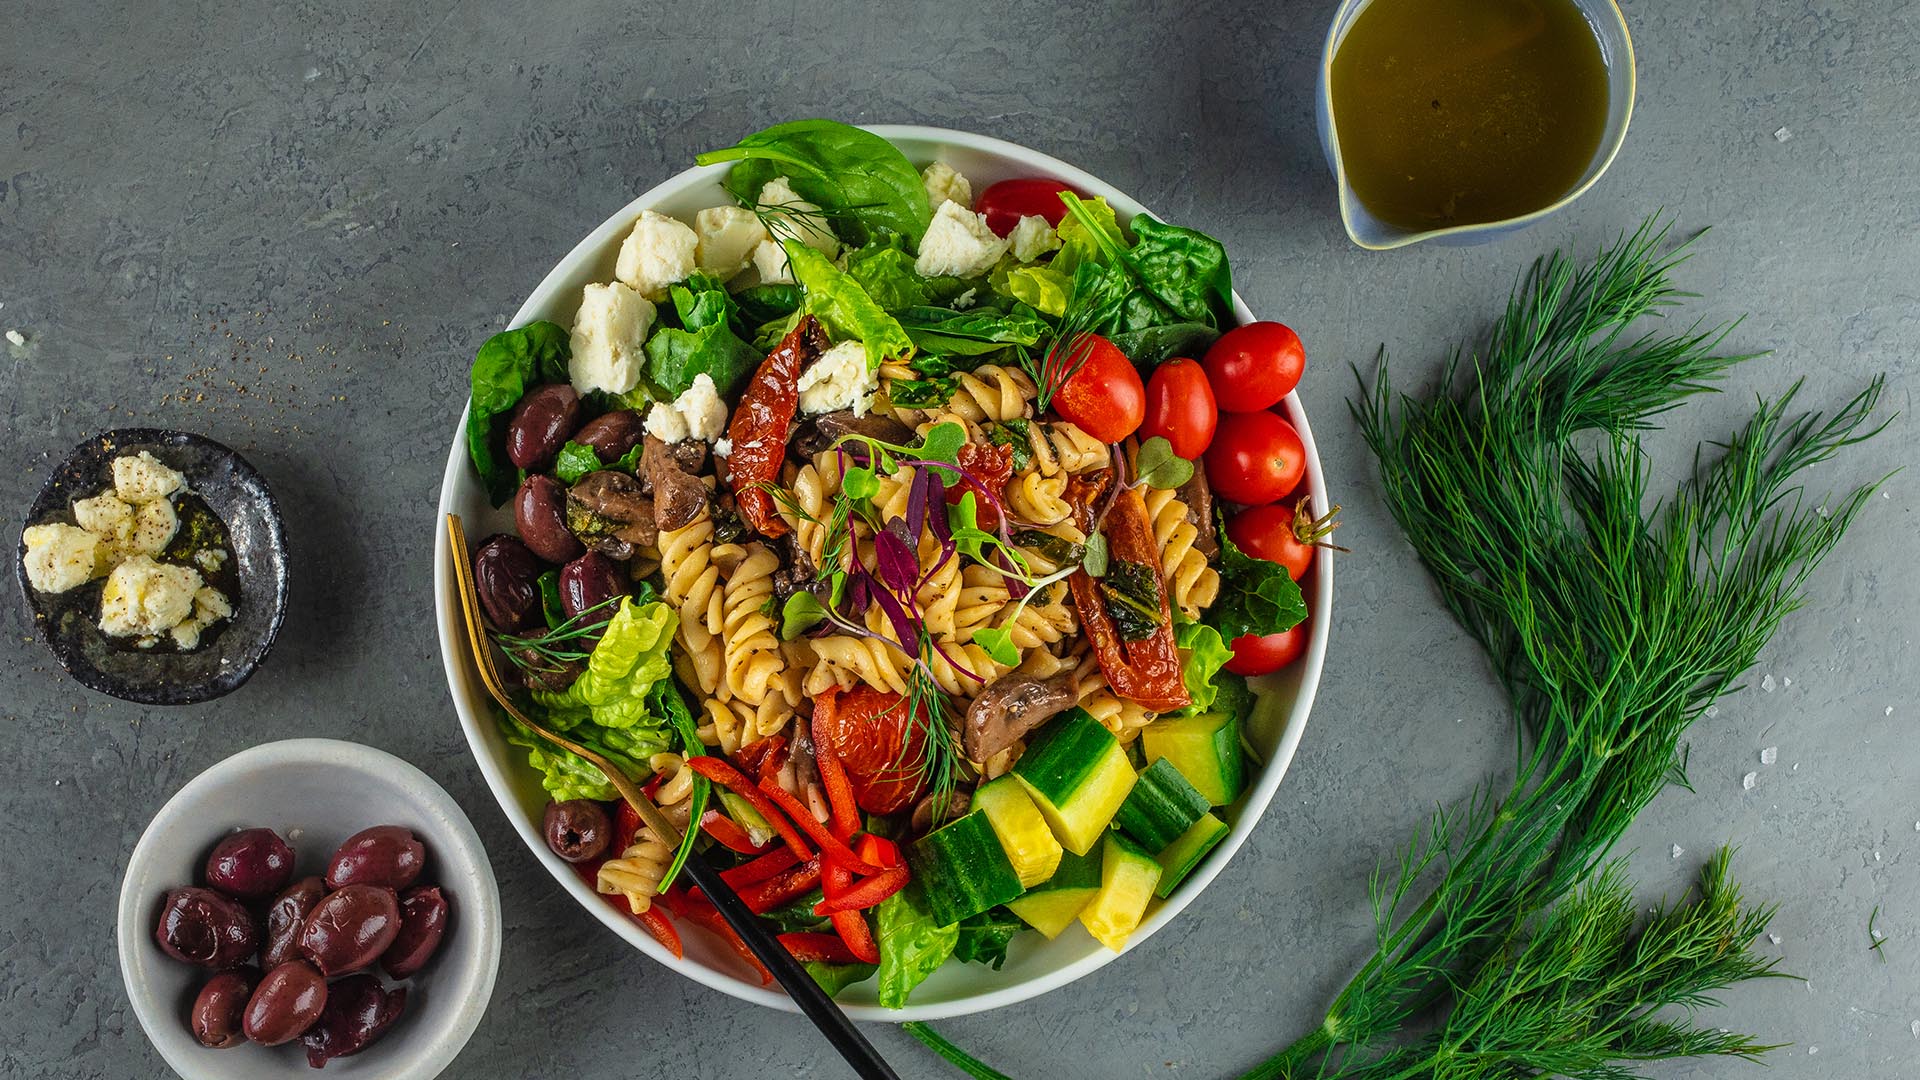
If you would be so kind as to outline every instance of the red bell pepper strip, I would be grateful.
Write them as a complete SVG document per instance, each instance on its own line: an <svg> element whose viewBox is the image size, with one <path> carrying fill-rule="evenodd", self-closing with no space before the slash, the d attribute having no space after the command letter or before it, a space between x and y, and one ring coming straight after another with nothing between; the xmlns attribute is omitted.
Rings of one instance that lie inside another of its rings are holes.
<svg viewBox="0 0 1920 1080"><path fill-rule="evenodd" d="M967 492L975 492L977 526L988 531L997 530L999 523L998 505L1003 499L1002 491L1013 473L1013 451L1011 445L999 443L987 444L967 442L960 447L955 461L963 471L959 482L945 488L945 502L956 506ZM1036 524L1046 525L1054 522L1041 522Z"/></svg>
<svg viewBox="0 0 1920 1080"><path fill-rule="evenodd" d="M764 914L799 899L821 884L821 863L816 857L804 863L778 873L764 880L737 890L741 898L755 914Z"/></svg>
<svg viewBox="0 0 1920 1080"><path fill-rule="evenodd" d="M751 528L768 538L777 538L789 531L786 522L780 518L767 487L778 481L799 396L798 383L802 371L830 346L824 331L814 316L806 315L761 364L748 385L734 413L727 433L733 447L728 462L728 478L740 515Z"/></svg>
<svg viewBox="0 0 1920 1080"><path fill-rule="evenodd" d="M701 816L700 829L724 847L736 853L748 855L758 855L768 851L774 846L770 843L762 845L754 844L751 836L746 830L717 810L708 810Z"/></svg>
<svg viewBox="0 0 1920 1080"><path fill-rule="evenodd" d="M908 883L909 873L906 867L894 867L868 878L842 892L836 897L827 897L813 907L813 913L822 917L839 912L863 910L872 907L901 889Z"/></svg>
<svg viewBox="0 0 1920 1080"><path fill-rule="evenodd" d="M652 937L666 948L677 958L683 958L684 954L682 941L678 932L664 913L656 905L649 907L646 911L633 916Z"/></svg>
<svg viewBox="0 0 1920 1080"><path fill-rule="evenodd" d="M860 875L878 874L882 869L860 859L844 842L834 836L824 825L817 821L799 800L770 780L763 780L759 788L767 797L780 806L820 849L827 860Z"/></svg>
<svg viewBox="0 0 1920 1080"><path fill-rule="evenodd" d="M891 868L905 865L898 848L891 840L872 834L867 834L860 837L855 846L855 851L863 860L884 868Z"/></svg>
<svg viewBox="0 0 1920 1080"><path fill-rule="evenodd" d="M836 838L848 842L860 828L860 817L855 795L838 751L831 738L831 714L836 693L816 696L812 726L816 763L830 808L830 827Z"/></svg>
<svg viewBox="0 0 1920 1080"><path fill-rule="evenodd" d="M831 917L832 925L855 957L861 962L875 964L881 962L876 940L862 913L855 911L835 912Z"/></svg>
<svg viewBox="0 0 1920 1080"><path fill-rule="evenodd" d="M702 756L687 759L686 766L744 798L766 819L790 850L803 859L811 858L815 853L788 818L762 790L731 765L718 757ZM813 824L811 817L801 808L804 819ZM798 807L789 795L787 800Z"/></svg>
<svg viewBox="0 0 1920 1080"><path fill-rule="evenodd" d="M1151 567L1159 596L1159 624L1149 636L1136 640L1122 639L1097 582L1082 569L1068 579L1081 627L1092 645L1105 679L1116 693L1158 713L1190 705L1173 636L1171 609L1160 561L1160 550L1141 494L1130 488L1119 492L1100 527L1108 546L1109 562L1123 561ZM1069 480L1065 497L1074 507L1081 531L1091 534L1095 504L1114 480L1112 470L1102 470L1089 481L1078 475Z"/></svg>
<svg viewBox="0 0 1920 1080"><path fill-rule="evenodd" d="M771 973L712 904L704 898L681 894L676 890L671 890L663 896L672 911L677 915L722 937L736 953L758 973L763 986L771 984L773 980Z"/></svg>
<svg viewBox="0 0 1920 1080"><path fill-rule="evenodd" d="M772 744L762 756L756 774L758 779L764 781L777 776L790 757L791 748L785 736L775 736L770 740Z"/></svg>
<svg viewBox="0 0 1920 1080"><path fill-rule="evenodd" d="M785 847L779 847L752 861L720 871L721 878L737 889L744 886L767 880L799 864L799 857Z"/></svg>
<svg viewBox="0 0 1920 1080"><path fill-rule="evenodd" d="M845 942L837 935L820 932L790 932L777 935L777 939L800 963L858 963L858 958Z"/></svg>
<svg viewBox="0 0 1920 1080"><path fill-rule="evenodd" d="M733 756L735 763L746 772L757 775L764 757L777 745L784 745L786 736L778 734L762 738L740 747Z"/></svg>

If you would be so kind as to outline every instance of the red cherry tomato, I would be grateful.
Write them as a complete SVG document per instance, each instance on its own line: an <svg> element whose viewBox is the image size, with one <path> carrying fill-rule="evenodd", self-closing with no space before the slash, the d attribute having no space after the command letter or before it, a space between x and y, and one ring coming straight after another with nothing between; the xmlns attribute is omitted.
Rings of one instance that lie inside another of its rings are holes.
<svg viewBox="0 0 1920 1080"><path fill-rule="evenodd" d="M1227 522L1226 531L1233 544L1249 555L1277 563L1285 567L1293 580L1298 581L1310 566L1317 546L1341 549L1326 540L1338 524L1336 517L1340 507L1335 506L1329 513L1317 518L1312 513L1309 497L1303 496L1292 508L1281 502L1254 507L1235 515Z"/></svg>
<svg viewBox="0 0 1920 1080"><path fill-rule="evenodd" d="M1288 630L1268 635L1242 635L1230 643L1233 653L1223 666L1229 672L1245 676L1253 676L1271 673L1296 661L1305 653L1309 638L1308 623L1304 621Z"/></svg>
<svg viewBox="0 0 1920 1080"><path fill-rule="evenodd" d="M989 186L975 198L973 210L985 215L987 226L998 236L1007 237L1023 216L1042 216L1050 225L1058 227L1067 209L1059 197L1061 191L1071 191L1085 196L1073 187L1057 180L1041 178L1018 178L1001 181Z"/></svg>
<svg viewBox="0 0 1920 1080"><path fill-rule="evenodd" d="M1146 384L1146 413L1139 433L1143 439L1158 436L1166 438L1177 455L1188 460L1198 460L1212 442L1219 417L1213 393L1202 367L1192 359L1174 358L1155 368Z"/></svg>
<svg viewBox="0 0 1920 1080"><path fill-rule="evenodd" d="M1219 338L1204 356L1203 365L1223 410L1241 412L1265 411L1281 401L1299 383L1305 363L1304 349L1296 333L1282 323L1263 321L1236 327Z"/></svg>
<svg viewBox="0 0 1920 1080"><path fill-rule="evenodd" d="M1076 348L1085 354L1084 363L1052 394L1051 407L1063 418L1103 442L1117 444L1140 428L1145 412L1145 388L1130 360L1111 341L1089 333Z"/></svg>
<svg viewBox="0 0 1920 1080"><path fill-rule="evenodd" d="M1263 412L1223 412L1212 443L1204 456L1207 478L1215 493L1231 501L1252 507L1280 500L1298 486L1305 471L1304 446L1292 425L1275 413Z"/></svg>

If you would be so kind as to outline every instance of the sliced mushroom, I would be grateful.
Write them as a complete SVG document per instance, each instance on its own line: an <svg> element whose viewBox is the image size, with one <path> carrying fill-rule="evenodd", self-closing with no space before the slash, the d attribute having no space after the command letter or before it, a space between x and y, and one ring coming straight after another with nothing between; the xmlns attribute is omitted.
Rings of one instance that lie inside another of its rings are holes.
<svg viewBox="0 0 1920 1080"><path fill-rule="evenodd" d="M813 417L801 424L796 431L793 441L794 450L807 459L832 446L847 434L856 434L903 446L913 441L914 432L893 417L872 413L857 417L851 410L840 410Z"/></svg>
<svg viewBox="0 0 1920 1080"><path fill-rule="evenodd" d="M923 835L936 827L935 817L938 795L928 794L917 801L910 816L910 834L914 836ZM937 825L943 825L965 815L969 811L971 795L957 790L950 793L946 807L939 817Z"/></svg>
<svg viewBox="0 0 1920 1080"><path fill-rule="evenodd" d="M567 526L584 544L614 558L630 558L635 545L652 545L657 539L655 502L643 494L638 481L622 472L602 469L589 473L567 491Z"/></svg>
<svg viewBox="0 0 1920 1080"><path fill-rule="evenodd" d="M1205 475L1204 468L1196 465L1190 479L1179 489L1178 496L1187 510L1187 518L1196 526L1197 534L1192 546L1210 560L1219 554L1219 546L1216 538L1212 496Z"/></svg>
<svg viewBox="0 0 1920 1080"><path fill-rule="evenodd" d="M695 454L698 460L704 460L704 444L691 439L671 446L649 434L643 444L641 469L653 491L653 518L659 532L683 528L693 522L708 505L709 493L706 487L683 462ZM693 446L692 455L679 448Z"/></svg>
<svg viewBox="0 0 1920 1080"><path fill-rule="evenodd" d="M993 682L976 698L967 711L962 738L964 751L970 761L981 762L1002 751L1055 715L1073 706L1077 700L1070 675L1063 673L1046 679L1023 676L1009 676Z"/></svg>

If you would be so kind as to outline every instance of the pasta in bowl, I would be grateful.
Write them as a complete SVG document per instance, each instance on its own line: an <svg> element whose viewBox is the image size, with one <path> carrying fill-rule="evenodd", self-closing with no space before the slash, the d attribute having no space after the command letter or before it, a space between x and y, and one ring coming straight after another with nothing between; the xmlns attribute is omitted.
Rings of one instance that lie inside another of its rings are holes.
<svg viewBox="0 0 1920 1080"><path fill-rule="evenodd" d="M1201 459L1192 421L1164 419L1193 395L1166 392L1162 374L1226 347L1253 317L1229 286L1225 249L1206 235L1161 223L1113 187L1049 157L983 136L906 126L856 129L817 120L768 129L646 193L580 242L476 360L473 397L450 456L440 505L489 538L471 554L489 624L526 683L527 706L620 763L689 828L687 849L673 850L620 813L602 777L499 717L466 664L443 535L435 575L443 655L462 727L490 786L538 859L601 921L658 961L743 1000L791 1009L675 877L681 859L714 860L856 1019L932 1019L1002 1006L1065 984L1146 939L1214 878L1267 807L1300 739L1325 653L1332 558L1323 550L1298 574L1241 551L1221 526L1231 504L1208 487L1265 480L1309 517L1329 501L1304 414L1292 393L1252 425L1283 428L1286 478L1240 476L1246 415L1218 413L1220 434Z"/></svg>

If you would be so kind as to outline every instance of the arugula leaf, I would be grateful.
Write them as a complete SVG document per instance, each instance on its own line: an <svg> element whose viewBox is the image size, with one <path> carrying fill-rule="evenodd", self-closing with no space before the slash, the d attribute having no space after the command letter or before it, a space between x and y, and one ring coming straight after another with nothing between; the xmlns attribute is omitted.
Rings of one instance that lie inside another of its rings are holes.
<svg viewBox="0 0 1920 1080"><path fill-rule="evenodd" d="M827 618L828 612L811 591L802 590L791 594L782 608L780 636L782 640L792 640Z"/></svg>
<svg viewBox="0 0 1920 1080"><path fill-rule="evenodd" d="M1014 416L1003 422L994 422L989 425L986 431L990 444L1010 446L1012 464L1015 473L1024 472L1032 462L1033 456L1029 420Z"/></svg>
<svg viewBox="0 0 1920 1080"><path fill-rule="evenodd" d="M596 451L591 447L569 440L557 454L554 467L556 476L563 484L571 486L584 476L603 467Z"/></svg>
<svg viewBox="0 0 1920 1080"><path fill-rule="evenodd" d="M1012 667L1020 664L1020 655L1018 649L1013 644L1010 631L1003 628L988 627L977 630L973 635L972 642L982 647L994 662L1006 667Z"/></svg>
<svg viewBox="0 0 1920 1080"><path fill-rule="evenodd" d="M896 317L916 346L925 352L945 355L981 355L1000 351L1009 345L1032 346L1051 330L1035 310L1023 304L1016 304L1011 311L1003 313L989 309L956 310L934 307L911 307L897 312Z"/></svg>
<svg viewBox="0 0 1920 1080"><path fill-rule="evenodd" d="M756 368L764 354L734 334L732 323L737 307L717 280L698 272L683 283L672 285L670 293L681 327L661 327L645 342L648 380L670 400L686 392L699 374L708 374L720 395L728 395Z"/></svg>
<svg viewBox="0 0 1920 1080"><path fill-rule="evenodd" d="M1183 620L1176 614L1173 639L1182 661L1183 681L1191 699L1191 704L1181 711L1195 714L1209 711L1215 703L1220 688L1216 681L1223 665L1233 654L1216 627L1204 623ZM1246 691L1243 679L1239 690Z"/></svg>
<svg viewBox="0 0 1920 1080"><path fill-rule="evenodd" d="M856 984L872 977L878 970L877 965L858 963L835 964L815 961L804 964L807 972L829 997L835 996L848 986Z"/></svg>
<svg viewBox="0 0 1920 1080"><path fill-rule="evenodd" d="M820 319L835 340L859 340L865 348L870 370L877 369L885 359L909 359L915 354L915 346L898 321L879 306L855 278L837 269L828 258L806 245L792 240L783 242L794 277L804 290L804 310Z"/></svg>
<svg viewBox="0 0 1920 1080"><path fill-rule="evenodd" d="M899 150L882 137L853 126L826 119L809 119L775 125L746 137L733 147L700 154L696 160L701 166L735 160L724 185L750 206L767 180L786 174L798 194L832 212L839 226L850 231L892 230L918 243L931 219L931 208L918 172Z"/></svg>
<svg viewBox="0 0 1920 1080"><path fill-rule="evenodd" d="M470 369L471 400L466 432L469 456L494 506L501 506L519 485L518 473L506 459L501 441L504 436L504 418L532 385L568 381L569 332L555 323L540 321L491 336L480 348Z"/></svg>
<svg viewBox="0 0 1920 1080"><path fill-rule="evenodd" d="M1162 490L1178 489L1191 479L1195 468L1194 463L1177 455L1165 437L1156 435L1142 443L1136 457L1135 469L1139 479L1151 487Z"/></svg>
<svg viewBox="0 0 1920 1080"><path fill-rule="evenodd" d="M910 881L907 885L881 902L876 909L877 942L880 953L878 1001L885 1008L901 1008L906 1005L911 990L938 969L954 952L959 936L958 925L939 926L927 906L919 881Z"/></svg>
<svg viewBox="0 0 1920 1080"><path fill-rule="evenodd" d="M1278 563L1247 556L1232 542L1220 520L1216 529L1221 551L1217 564L1221 581L1219 598L1203 620L1217 629L1227 645L1244 635L1264 636L1292 628L1307 617L1307 609L1299 587Z"/></svg>
<svg viewBox="0 0 1920 1080"><path fill-rule="evenodd" d="M1143 213L1130 223L1137 241L1126 257L1142 284L1167 308L1186 321L1218 326L1231 311L1232 295L1231 276L1225 248L1217 239L1196 230L1167 224Z"/></svg>
<svg viewBox="0 0 1920 1080"><path fill-rule="evenodd" d="M1005 961L1008 944L1025 926L1021 921L1004 908L995 908L963 919L958 925L958 935L953 954L959 960L990 965L995 970L999 970Z"/></svg>

